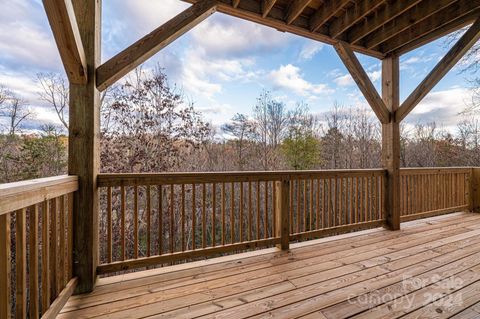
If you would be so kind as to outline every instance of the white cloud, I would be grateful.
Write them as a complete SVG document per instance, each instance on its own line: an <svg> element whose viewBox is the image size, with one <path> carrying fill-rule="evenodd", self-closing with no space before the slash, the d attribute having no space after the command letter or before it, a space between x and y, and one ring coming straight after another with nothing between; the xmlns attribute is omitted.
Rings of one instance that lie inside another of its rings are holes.
<svg viewBox="0 0 480 319"><path fill-rule="evenodd" d="M339 75L335 78L333 80L337 85L345 87L346 86L351 86L355 85L355 82L349 73ZM381 79L381 70L374 70L376 71L367 72L367 74L372 82L375 82Z"/></svg>
<svg viewBox="0 0 480 319"><path fill-rule="evenodd" d="M466 88L454 87L449 89L429 93L417 107L407 116L406 121L413 123L420 122L426 123L433 122L447 126L454 126L458 123L459 117L459 113L466 107L466 103L471 102L472 91Z"/></svg>
<svg viewBox="0 0 480 319"><path fill-rule="evenodd" d="M11 67L20 68L53 69L57 71L62 70L60 59L52 34L49 28L45 13L41 5L28 2L24 0L2 1L2 10L0 10L0 60L4 64L8 63Z"/></svg>
<svg viewBox="0 0 480 319"><path fill-rule="evenodd" d="M310 60L323 48L324 44L317 41L308 41L302 48L299 54L299 58L301 61L305 61Z"/></svg>
<svg viewBox="0 0 480 319"><path fill-rule="evenodd" d="M300 68L290 64L286 65L283 65L278 69L270 72L269 77L275 87L289 91L292 91L297 94L303 96L308 97L313 95L330 94L334 91L325 84L314 84L307 81L303 78L301 72Z"/></svg>
<svg viewBox="0 0 480 319"><path fill-rule="evenodd" d="M287 45L289 40L294 38L291 35L279 32L276 30L251 22L230 17L217 13L200 24L191 31L192 40L194 41L193 45L202 47L208 56L240 57L263 52L270 52L275 50L280 47Z"/></svg>

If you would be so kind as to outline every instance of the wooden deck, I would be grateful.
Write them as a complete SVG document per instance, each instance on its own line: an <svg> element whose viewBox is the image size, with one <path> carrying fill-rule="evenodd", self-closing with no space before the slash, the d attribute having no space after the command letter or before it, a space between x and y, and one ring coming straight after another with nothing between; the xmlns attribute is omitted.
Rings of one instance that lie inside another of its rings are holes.
<svg viewBox="0 0 480 319"><path fill-rule="evenodd" d="M291 245L290 252L281 252L270 249L175 266L101 279L94 292L89 294L72 296L58 318L229 318L348 318L480 318L480 214L456 213L402 224L402 230L395 232L382 229L376 229Z"/></svg>

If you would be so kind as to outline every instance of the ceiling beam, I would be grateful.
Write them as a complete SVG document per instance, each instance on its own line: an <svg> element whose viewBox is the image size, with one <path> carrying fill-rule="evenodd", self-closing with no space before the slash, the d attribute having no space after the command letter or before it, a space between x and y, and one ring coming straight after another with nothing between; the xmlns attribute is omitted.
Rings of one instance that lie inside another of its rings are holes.
<svg viewBox="0 0 480 319"><path fill-rule="evenodd" d="M262 3L262 16L263 18L267 17L271 10L275 4L277 0L263 0Z"/></svg>
<svg viewBox="0 0 480 319"><path fill-rule="evenodd" d="M310 20L310 30L313 32L317 31L321 27L330 19L334 16L345 6L352 1L350 0L327 0L312 16Z"/></svg>
<svg viewBox="0 0 480 319"><path fill-rule="evenodd" d="M285 21L286 20L287 24L291 24L303 11L311 1L312 0L294 0L290 5L287 12Z"/></svg>
<svg viewBox="0 0 480 319"><path fill-rule="evenodd" d="M375 47L388 40L395 37L413 25L424 20L452 4L456 0L422 0L420 3L388 23L381 28L370 34L363 39L362 42L365 46L370 48Z"/></svg>
<svg viewBox="0 0 480 319"><path fill-rule="evenodd" d="M478 11L480 7L480 0L460 0L426 19L416 24L412 25L407 29L393 38L390 39L379 46L380 49L385 52L391 52L397 50L414 40L429 34L434 30L442 27L450 22L458 19L462 17L462 15L467 15L472 12Z"/></svg>
<svg viewBox="0 0 480 319"><path fill-rule="evenodd" d="M241 0L232 0L232 6L235 8L237 8L240 3Z"/></svg>
<svg viewBox="0 0 480 319"><path fill-rule="evenodd" d="M465 54L480 38L480 16L476 21L449 51L444 57L408 97L402 104L396 113L396 119L399 121L403 120L415 107L432 89L455 65Z"/></svg>
<svg viewBox="0 0 480 319"><path fill-rule="evenodd" d="M85 84L87 81L87 71L86 58L73 7L71 0L43 0L44 7L60 54L60 56L70 83L75 84Z"/></svg>
<svg viewBox="0 0 480 319"><path fill-rule="evenodd" d="M104 63L97 69L97 89L103 90L131 71L152 56L198 24L215 12L217 3L215 0L204 0L196 3L167 22Z"/></svg>
<svg viewBox="0 0 480 319"><path fill-rule="evenodd" d="M480 15L480 8L479 10L471 12L469 14L460 17L435 29L434 31L417 38L392 52L396 55L401 55L406 53L417 48L446 35L462 28L473 23Z"/></svg>
<svg viewBox="0 0 480 319"><path fill-rule="evenodd" d="M352 50L349 45L341 41L340 41L334 45L335 49L342 61L354 80L365 98L378 118L383 123L389 123L390 113L387 108L387 107L375 88L373 84Z"/></svg>
<svg viewBox="0 0 480 319"><path fill-rule="evenodd" d="M398 1L390 2L381 10L370 19L366 20L361 24L350 30L347 35L346 40L352 43L356 43L369 34L377 30L406 11L410 9L414 6L418 4L422 0L404 0Z"/></svg>
<svg viewBox="0 0 480 319"><path fill-rule="evenodd" d="M355 24L359 22L363 19L368 15L374 11L386 1L384 0L363 0L356 2L353 6L346 10L345 14L334 20L329 27L329 32L330 36L334 38L338 38L346 31Z"/></svg>

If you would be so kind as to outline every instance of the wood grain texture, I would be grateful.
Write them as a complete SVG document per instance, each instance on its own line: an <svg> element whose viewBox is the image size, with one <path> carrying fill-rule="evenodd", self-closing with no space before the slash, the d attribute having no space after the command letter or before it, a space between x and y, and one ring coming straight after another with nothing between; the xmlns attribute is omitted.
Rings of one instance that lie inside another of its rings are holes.
<svg viewBox="0 0 480 319"><path fill-rule="evenodd" d="M390 116L389 123L382 123L382 160L384 168L387 170L387 184L385 189L386 193L384 204L384 210L386 214L387 223L390 229L395 230L400 229L400 126L400 122L396 120L394 116ZM400 96L399 93L399 60L398 56L392 56L382 61L382 94L383 100L388 109L389 113L394 114L398 108Z"/></svg>
<svg viewBox="0 0 480 319"><path fill-rule="evenodd" d="M10 318L11 312L10 291L11 285L10 281L11 269L11 262L10 244L11 240L10 233L10 224L11 218L10 214L0 215L0 317L5 318Z"/></svg>
<svg viewBox="0 0 480 319"><path fill-rule="evenodd" d="M96 180L99 169L100 154L99 149L100 123L100 95L96 87L95 71L100 62L101 54L100 36L101 18L101 0L74 0L73 5L85 51L88 75L86 84L70 84L69 115L69 135L68 148L69 152L68 165L69 174L79 176L79 190L75 193L73 203L73 256L74 274L78 279L77 292L86 292L93 289L96 279L96 265L98 258L98 192Z"/></svg>
<svg viewBox="0 0 480 319"><path fill-rule="evenodd" d="M87 82L87 64L84 50L71 0L62 0L58 1L52 0L43 0L43 4L60 54L66 73L70 83L83 84Z"/></svg>

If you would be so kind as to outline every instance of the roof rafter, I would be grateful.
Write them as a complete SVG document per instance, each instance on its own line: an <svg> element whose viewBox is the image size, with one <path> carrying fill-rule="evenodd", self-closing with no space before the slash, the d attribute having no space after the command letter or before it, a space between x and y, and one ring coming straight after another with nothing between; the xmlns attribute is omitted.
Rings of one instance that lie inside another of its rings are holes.
<svg viewBox="0 0 480 319"><path fill-rule="evenodd" d="M455 0L424 0L399 16L395 20L391 21L382 28L375 31L376 32L371 33L363 39L363 44L367 47L372 48L403 32L411 26L424 20L452 4Z"/></svg>
<svg viewBox="0 0 480 319"><path fill-rule="evenodd" d="M335 49L342 61L354 80L367 101L378 118L383 123L388 123L390 118L390 114L383 100L378 93L370 79L349 45L341 41L340 41L334 45Z"/></svg>
<svg viewBox="0 0 480 319"><path fill-rule="evenodd" d="M407 10L418 4L422 0L404 0L400 1L394 1L393 3L389 3L384 9L380 11L370 19L364 22L360 25L354 28L349 32L348 31L347 40L352 43L357 43L361 39L380 28L384 25L390 21L394 19L403 13Z"/></svg>
<svg viewBox="0 0 480 319"><path fill-rule="evenodd" d="M474 11L464 16L462 16L440 27L435 29L434 31L424 35L412 41L393 51L394 54L400 55L410 51L419 47L427 43L435 40L439 38L462 28L470 24L477 19L480 15L480 8L478 11Z"/></svg>
<svg viewBox="0 0 480 319"><path fill-rule="evenodd" d="M232 0L232 5L235 9L236 8L239 6L241 0Z"/></svg>
<svg viewBox="0 0 480 319"><path fill-rule="evenodd" d="M103 90L152 56L160 50L171 43L215 12L217 4L216 0L202 0L193 5L130 46L97 68L97 88Z"/></svg>
<svg viewBox="0 0 480 319"><path fill-rule="evenodd" d="M303 11L308 5L311 1L312 0L294 0L290 5L287 12L286 16L286 20L287 24L291 24Z"/></svg>
<svg viewBox="0 0 480 319"><path fill-rule="evenodd" d="M62 0L58 1L52 0L43 0L44 6L63 64L70 83L79 84L85 84L87 81L87 68L85 54L73 7L71 0Z"/></svg>
<svg viewBox="0 0 480 319"><path fill-rule="evenodd" d="M334 20L329 27L329 33L332 38L337 38L351 27L369 14L376 9L386 1L384 0L362 0L355 3L355 5L350 8L339 18Z"/></svg>
<svg viewBox="0 0 480 319"><path fill-rule="evenodd" d="M262 3L262 16L263 18L267 17L271 10L275 4L277 0L263 0Z"/></svg>
<svg viewBox="0 0 480 319"><path fill-rule="evenodd" d="M346 6L352 0L328 0L314 13L310 20L310 30L313 32L317 31L323 25L331 18Z"/></svg>
<svg viewBox="0 0 480 319"><path fill-rule="evenodd" d="M399 121L403 120L428 93L465 54L480 38L480 17L476 21L458 41L426 77L408 97L403 103L396 113L396 119Z"/></svg>
<svg viewBox="0 0 480 319"><path fill-rule="evenodd" d="M381 44L381 48L386 52L391 52L401 48L402 46L406 45L411 41L415 39L420 38L436 29L440 28L452 21L462 18L462 15L458 15L459 10L460 11L467 15L471 12L478 12L480 7L480 0L461 0L445 8L439 12L434 16L432 16L418 23L411 26L401 34ZM461 8L461 10L457 9Z"/></svg>

